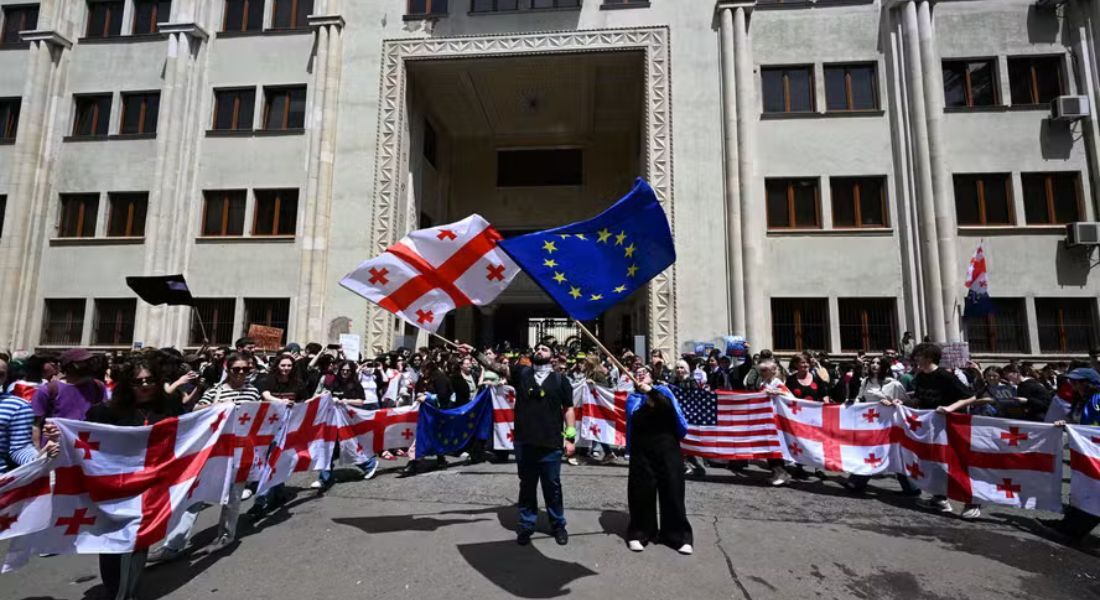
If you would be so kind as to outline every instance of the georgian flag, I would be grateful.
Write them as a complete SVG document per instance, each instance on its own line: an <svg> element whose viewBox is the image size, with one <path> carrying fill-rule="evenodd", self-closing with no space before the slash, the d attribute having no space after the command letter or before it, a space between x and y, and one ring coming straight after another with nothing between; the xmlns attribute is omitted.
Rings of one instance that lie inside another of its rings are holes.
<svg viewBox="0 0 1100 600"><path fill-rule="evenodd" d="M262 494L277 485L285 483L293 472L314 471L328 469L330 465L339 427L338 417L331 397L328 393L307 402L295 404L284 419L259 479L257 494Z"/></svg>
<svg viewBox="0 0 1100 600"><path fill-rule="evenodd" d="M231 434L227 434L227 441L231 441L233 449L233 459L234 481L240 483L259 481L271 447L289 409L288 403L281 402L246 402L237 405L230 422Z"/></svg>
<svg viewBox="0 0 1100 600"><path fill-rule="evenodd" d="M980 243L970 261L964 286L968 289L968 293L965 302L964 317L980 317L991 313L994 307L989 295L986 259L984 253L984 246Z"/></svg>
<svg viewBox="0 0 1100 600"><path fill-rule="evenodd" d="M1075 507L1090 514L1100 516L1100 427L1092 426L1068 426L1066 429L1069 436L1071 478L1070 489L1070 504Z"/></svg>
<svg viewBox="0 0 1100 600"><path fill-rule="evenodd" d="M948 452L946 422L943 416L932 410L916 410L903 406L897 408L894 452L891 462L891 472L904 475L919 489L933 495L946 496L948 483L947 456Z"/></svg>
<svg viewBox="0 0 1100 600"><path fill-rule="evenodd" d="M10 472L0 475L0 540L11 538L35 532L48 527L51 514L51 498L50 471L52 467L50 459L43 455Z"/></svg>
<svg viewBox="0 0 1100 600"><path fill-rule="evenodd" d="M504 385L497 385L490 387L493 410L494 433L493 444L495 450L514 450L515 391L512 386Z"/></svg>
<svg viewBox="0 0 1100 600"><path fill-rule="evenodd" d="M590 441L621 447L626 446L626 405L629 392L624 390L617 391L593 384L586 383L573 385L573 405L580 408L579 436Z"/></svg>
<svg viewBox="0 0 1100 600"><path fill-rule="evenodd" d="M947 414L948 440L954 455L954 461L949 468L948 497L963 502L985 502L1009 505L1021 508L1061 512L1061 462L1063 442L1062 430L1049 424L956 414Z"/></svg>
<svg viewBox="0 0 1100 600"><path fill-rule="evenodd" d="M364 262L340 281L341 285L422 329L435 332L449 311L465 306L489 304L508 286L520 269L496 244L503 238L482 216L475 214L458 222L411 232L381 255Z"/></svg>
<svg viewBox="0 0 1100 600"><path fill-rule="evenodd" d="M776 416L785 457L789 460L819 469L863 475L872 475L889 470L893 447L891 439L895 416L895 407L889 407L876 403L864 403L851 405L827 404L788 398L775 398Z"/></svg>
<svg viewBox="0 0 1100 600"><path fill-rule="evenodd" d="M341 452L340 461L344 464L358 464L366 461L389 448L408 448L416 438L418 417L418 405L376 410L365 410L346 405L336 406L335 413L339 428L339 437Z"/></svg>

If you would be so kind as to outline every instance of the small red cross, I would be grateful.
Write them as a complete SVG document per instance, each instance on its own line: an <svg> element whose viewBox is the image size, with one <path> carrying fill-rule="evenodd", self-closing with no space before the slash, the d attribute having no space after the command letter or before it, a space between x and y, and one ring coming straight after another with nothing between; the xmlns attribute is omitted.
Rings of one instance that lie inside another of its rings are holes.
<svg viewBox="0 0 1100 600"><path fill-rule="evenodd" d="M792 456L796 457L800 456L803 452L802 448L795 442L791 442L789 447L789 451Z"/></svg>
<svg viewBox="0 0 1100 600"><path fill-rule="evenodd" d="M592 424L589 428L589 430L593 435L594 436L598 436L601 430L599 426L596 424Z"/></svg>
<svg viewBox="0 0 1100 600"><path fill-rule="evenodd" d="M215 432L219 429L226 418L226 412L224 411L217 416L217 418L214 423L211 424L211 431Z"/></svg>
<svg viewBox="0 0 1100 600"><path fill-rule="evenodd" d="M873 408L867 411L862 414L863 419L868 423L873 423L881 415Z"/></svg>
<svg viewBox="0 0 1100 600"><path fill-rule="evenodd" d="M787 405L790 410L792 414L798 414L802 410L803 410L801 406L796 402L788 402Z"/></svg>
<svg viewBox="0 0 1100 600"><path fill-rule="evenodd" d="M514 404L515 402L515 394L514 390L510 389L506 393L505 397L509 404Z"/></svg>
<svg viewBox="0 0 1100 600"><path fill-rule="evenodd" d="M437 235L437 239L441 241L445 239L454 240L458 237L450 230L445 229L440 231Z"/></svg>
<svg viewBox="0 0 1100 600"><path fill-rule="evenodd" d="M1015 494L1021 491L1021 486L1017 484L1013 484L1011 479L1005 477L1002 484L997 484L996 488L997 491L1005 493L1005 497L1009 499L1016 498Z"/></svg>
<svg viewBox="0 0 1100 600"><path fill-rule="evenodd" d="M365 450L364 449L362 445L362 444L357 442L356 451L359 454L363 454Z"/></svg>
<svg viewBox="0 0 1100 600"><path fill-rule="evenodd" d="M353 409L349 408L346 412L348 416L349 417L353 418L357 415Z"/></svg>
<svg viewBox="0 0 1100 600"><path fill-rule="evenodd" d="M491 265L487 265L488 273L486 277L488 281L503 281L505 268L504 265Z"/></svg>
<svg viewBox="0 0 1100 600"><path fill-rule="evenodd" d="M414 435L411 430L411 429L406 428L401 434L402 437L407 441L408 441L415 436Z"/></svg>
<svg viewBox="0 0 1100 600"><path fill-rule="evenodd" d="M1003 432L999 435L1001 439L1007 441L1009 446L1019 446L1019 441L1024 441L1029 439L1029 433L1020 433L1020 432L1018 427L1010 427L1008 432Z"/></svg>
<svg viewBox="0 0 1100 600"><path fill-rule="evenodd" d="M433 322L434 318L434 315L432 311L425 311L418 309L416 312L418 324L424 324Z"/></svg>
<svg viewBox="0 0 1100 600"><path fill-rule="evenodd" d="M279 421L279 417L277 414L273 413L272 414L267 420L269 424L273 424Z"/></svg>
<svg viewBox="0 0 1100 600"><path fill-rule="evenodd" d="M874 468L878 466L884 462L884 459L877 457L874 453L870 453L864 462Z"/></svg>
<svg viewBox="0 0 1100 600"><path fill-rule="evenodd" d="M369 282L371 284L376 284L380 283L384 285L388 284L388 280L386 276L388 275L388 269L385 268L379 269L372 267L369 271L371 275Z"/></svg>
<svg viewBox="0 0 1100 600"><path fill-rule="evenodd" d="M921 470L919 462L913 462L915 463L905 466L906 470L911 478L920 479L924 477L925 473Z"/></svg>
<svg viewBox="0 0 1100 600"><path fill-rule="evenodd" d="M83 525L92 525L96 522L96 518L87 516L88 508L80 508L75 510L72 516L57 519L55 526L65 526L64 536L72 536L77 534Z"/></svg>
<svg viewBox="0 0 1100 600"><path fill-rule="evenodd" d="M18 516L13 517L6 515L0 515L0 533L4 532L10 529L13 524L18 520Z"/></svg>
<svg viewBox="0 0 1100 600"><path fill-rule="evenodd" d="M905 419L911 431L917 431L921 428L923 424L919 418L914 415L906 415Z"/></svg>
<svg viewBox="0 0 1100 600"><path fill-rule="evenodd" d="M245 411L237 420L241 426L245 426L249 422L252 420L252 416Z"/></svg>
<svg viewBox="0 0 1100 600"><path fill-rule="evenodd" d="M507 435L507 439L510 441L514 441L514 429L510 429Z"/></svg>
<svg viewBox="0 0 1100 600"><path fill-rule="evenodd" d="M100 447L100 442L90 442L91 432L80 432L77 439L73 442L76 449L83 450L83 460L90 460L92 457L92 450L98 451Z"/></svg>

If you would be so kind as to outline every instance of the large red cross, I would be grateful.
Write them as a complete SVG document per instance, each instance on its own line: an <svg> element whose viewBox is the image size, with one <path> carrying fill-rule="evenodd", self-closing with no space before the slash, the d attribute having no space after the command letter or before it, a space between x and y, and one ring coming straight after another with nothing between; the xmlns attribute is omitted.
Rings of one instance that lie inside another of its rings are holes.
<svg viewBox="0 0 1100 600"><path fill-rule="evenodd" d="M782 431L806 440L816 441L822 443L826 470L839 472L844 471L841 452L842 446L852 446L863 447L887 445L891 443L891 428L860 430L841 428L840 419L842 404L826 404L821 406L822 422L821 427L805 424L776 414L777 424ZM797 403L791 402L792 412Z"/></svg>
<svg viewBox="0 0 1100 600"><path fill-rule="evenodd" d="M372 432L372 452L377 455L385 450L385 431L390 425L416 423L418 418L418 411L407 411L400 413L395 412L390 409L383 409L375 412L373 419L364 419L356 423L340 427L338 433L338 439L342 441ZM409 435L406 440L412 437L411 429L407 429L402 434L403 438L406 431Z"/></svg>
<svg viewBox="0 0 1100 600"><path fill-rule="evenodd" d="M96 518L87 516L88 508L82 507L75 510L71 516L58 518L55 524L58 527L65 527L64 535L69 536L74 536L78 534L81 527L85 525L90 526L96 522Z"/></svg>
<svg viewBox="0 0 1100 600"><path fill-rule="evenodd" d="M336 441L338 437L338 428L326 422L319 424L315 422L321 404L321 400L314 400L307 403L304 418L296 430L288 432L281 447L275 447L269 454L268 464L274 468L282 454L289 452L296 455L292 471L297 472L308 470L312 460L310 449L310 444L315 441Z"/></svg>
<svg viewBox="0 0 1100 600"><path fill-rule="evenodd" d="M626 444L625 438L626 424L626 404L629 394L624 391L614 391L613 407L608 407L599 402L586 402L581 405L581 418L587 417L607 421L613 425L615 436L613 445L622 446ZM596 390L590 386L590 393L595 400L597 394Z"/></svg>
<svg viewBox="0 0 1100 600"><path fill-rule="evenodd" d="M90 442L91 432L84 431L79 433L77 438L74 442L74 447L79 450L83 450L83 460L92 460L92 450L98 451L100 448L100 442Z"/></svg>
<svg viewBox="0 0 1100 600"><path fill-rule="evenodd" d="M407 308L416 300L434 289L440 289L450 297L456 308L472 304L471 300L454 284L463 274L487 253L495 248L497 243L502 237L492 226L487 228L464 244L438 268L434 267L409 247L399 242L386 250L417 270L419 275L412 277L379 302L380 306L394 313L400 312Z"/></svg>

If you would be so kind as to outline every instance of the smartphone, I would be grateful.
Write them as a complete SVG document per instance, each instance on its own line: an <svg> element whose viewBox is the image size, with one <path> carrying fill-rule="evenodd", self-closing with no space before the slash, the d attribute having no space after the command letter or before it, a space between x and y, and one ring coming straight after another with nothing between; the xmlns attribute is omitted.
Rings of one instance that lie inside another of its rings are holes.
<svg viewBox="0 0 1100 600"><path fill-rule="evenodd" d="M333 350L337 350L341 349L341 345L339 344L327 344L327 349Z"/></svg>

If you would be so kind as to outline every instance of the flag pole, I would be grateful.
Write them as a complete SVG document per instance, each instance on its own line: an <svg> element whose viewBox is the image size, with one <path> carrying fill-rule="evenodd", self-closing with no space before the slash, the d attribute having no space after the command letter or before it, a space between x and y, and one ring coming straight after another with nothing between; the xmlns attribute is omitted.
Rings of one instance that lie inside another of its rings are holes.
<svg viewBox="0 0 1100 600"><path fill-rule="evenodd" d="M209 343L209 339L204 325L200 315L199 314L196 307L192 304L192 315L194 319L198 322L203 339L204 346Z"/></svg>
<svg viewBox="0 0 1100 600"><path fill-rule="evenodd" d="M459 348L458 344L448 339L441 336L434 332L428 331L429 335L443 342L449 346L455 349Z"/></svg>
<svg viewBox="0 0 1100 600"><path fill-rule="evenodd" d="M575 319L575 322L580 328L598 348L608 356L610 361L622 372L626 373L632 382L637 386L639 383L632 373L623 365L620 362L596 337L581 321Z"/></svg>

